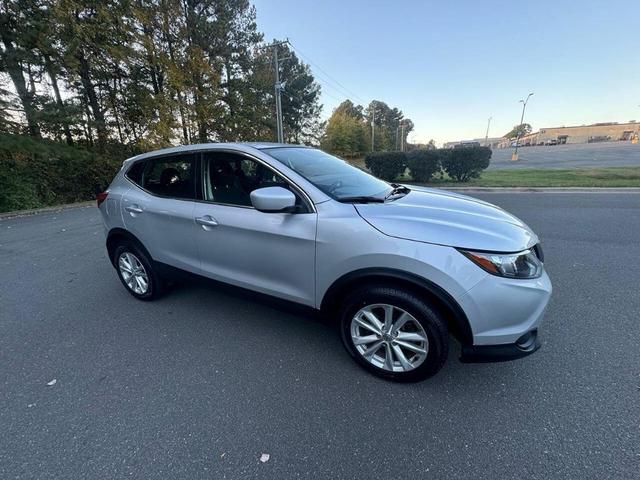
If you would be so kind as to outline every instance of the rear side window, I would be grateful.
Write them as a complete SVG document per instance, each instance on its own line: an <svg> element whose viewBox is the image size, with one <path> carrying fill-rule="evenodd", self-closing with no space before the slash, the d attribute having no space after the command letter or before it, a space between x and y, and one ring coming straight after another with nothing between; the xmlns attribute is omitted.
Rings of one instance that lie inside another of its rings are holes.
<svg viewBox="0 0 640 480"><path fill-rule="evenodd" d="M129 169L126 173L127 178L128 178L137 185L142 186L142 181L143 173L146 163L147 162L142 161L138 161L131 167Z"/></svg>
<svg viewBox="0 0 640 480"><path fill-rule="evenodd" d="M127 177L147 191L155 195L166 197L184 199L195 199L195 188L194 167L195 157L192 153L187 155L169 156L149 160L133 165L127 173Z"/></svg>

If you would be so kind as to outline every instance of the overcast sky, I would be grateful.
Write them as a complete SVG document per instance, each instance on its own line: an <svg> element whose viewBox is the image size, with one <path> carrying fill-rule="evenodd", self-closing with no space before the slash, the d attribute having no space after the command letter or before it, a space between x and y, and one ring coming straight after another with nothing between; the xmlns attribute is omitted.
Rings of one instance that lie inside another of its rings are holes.
<svg viewBox="0 0 640 480"><path fill-rule="evenodd" d="M325 118L345 97L363 105L376 98L401 109L417 126L409 141L425 142L432 138L439 142L484 137L488 118L493 117L489 136L502 136L520 121L521 106L517 101L534 91L524 120L535 128L640 119L640 4L627 1L495 1L253 0L257 10L258 25L267 40L288 37L304 56L322 86Z"/></svg>

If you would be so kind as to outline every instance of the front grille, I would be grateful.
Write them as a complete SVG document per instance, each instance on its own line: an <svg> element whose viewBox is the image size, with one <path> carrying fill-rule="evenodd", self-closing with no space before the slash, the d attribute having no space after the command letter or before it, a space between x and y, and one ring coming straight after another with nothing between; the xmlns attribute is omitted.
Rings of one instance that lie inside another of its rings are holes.
<svg viewBox="0 0 640 480"><path fill-rule="evenodd" d="M544 262L544 254L540 242L533 247L534 252L539 260L542 262Z"/></svg>

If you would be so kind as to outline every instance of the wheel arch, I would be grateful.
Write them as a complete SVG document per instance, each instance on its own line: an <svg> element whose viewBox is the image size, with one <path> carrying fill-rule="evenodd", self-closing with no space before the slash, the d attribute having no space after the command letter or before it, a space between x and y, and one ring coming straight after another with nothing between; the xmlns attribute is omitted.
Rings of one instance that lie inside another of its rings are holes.
<svg viewBox="0 0 640 480"><path fill-rule="evenodd" d="M113 255L118 245L124 241L127 241L132 243L142 250L149 259L153 259L148 251L137 237L127 230L120 228L113 228L107 233L106 245L110 261L115 267Z"/></svg>
<svg viewBox="0 0 640 480"><path fill-rule="evenodd" d="M330 315L334 313L340 302L350 291L367 283L376 285L385 284L402 287L428 299L430 303L444 316L451 332L464 346L473 345L473 335L468 318L456 300L441 287L431 281L419 276L405 271L387 268L367 268L348 273L339 278L328 288L323 297L320 308L323 313Z"/></svg>

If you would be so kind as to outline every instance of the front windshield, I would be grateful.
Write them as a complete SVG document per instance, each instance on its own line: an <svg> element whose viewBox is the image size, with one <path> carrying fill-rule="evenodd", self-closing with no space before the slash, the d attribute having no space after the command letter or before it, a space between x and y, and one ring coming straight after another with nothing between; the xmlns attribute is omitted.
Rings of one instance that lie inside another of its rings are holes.
<svg viewBox="0 0 640 480"><path fill-rule="evenodd" d="M345 161L320 150L301 147L277 147L264 150L268 154L281 162L299 174L326 194L337 200L358 197L370 197L383 198L390 189L389 184L351 165Z"/></svg>

